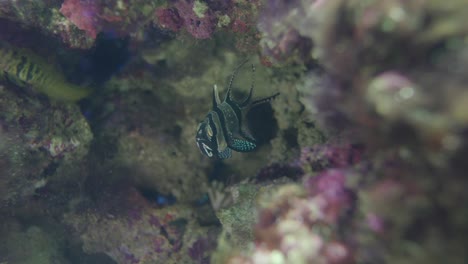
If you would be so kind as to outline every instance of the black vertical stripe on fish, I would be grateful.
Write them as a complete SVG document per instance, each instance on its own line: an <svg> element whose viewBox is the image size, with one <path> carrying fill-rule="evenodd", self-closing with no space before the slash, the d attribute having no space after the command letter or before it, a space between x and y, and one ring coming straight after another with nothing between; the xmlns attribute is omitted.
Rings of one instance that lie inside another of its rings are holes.
<svg viewBox="0 0 468 264"><path fill-rule="evenodd" d="M228 104L226 103L222 103L219 107L220 110L222 111L226 121L226 125L231 131L229 132L232 132L232 129L236 129L236 125L238 125L239 121L239 117L236 113L234 109Z"/></svg>
<svg viewBox="0 0 468 264"><path fill-rule="evenodd" d="M44 80L44 72L40 70L41 69L37 66L36 65L33 73L34 77L32 78L34 78L36 82L43 82Z"/></svg>
<svg viewBox="0 0 468 264"><path fill-rule="evenodd" d="M239 119L235 112L230 105L225 102L221 103L218 108L220 109L223 114L223 117L225 121L224 124L225 128L228 133L224 134L229 138L228 143L231 147L232 145L232 137L235 133L239 131Z"/></svg>
<svg viewBox="0 0 468 264"><path fill-rule="evenodd" d="M242 116L241 109L239 107L234 101L230 100L228 101L226 101L226 102L235 113L237 117L237 118L239 121L240 124Z"/></svg>
<svg viewBox="0 0 468 264"><path fill-rule="evenodd" d="M218 132L215 124L213 118L212 114L211 113L208 117L209 123L209 125L213 132L213 136L217 135L217 131Z"/></svg>
<svg viewBox="0 0 468 264"><path fill-rule="evenodd" d="M235 102L231 100L227 100L226 102L231 108L235 113L237 117L239 129L240 134L245 138L253 141L253 137L252 139L251 136L245 134L245 133L243 130L243 121L242 123L243 118L241 109Z"/></svg>
<svg viewBox="0 0 468 264"><path fill-rule="evenodd" d="M33 73L36 67L34 63L33 65L32 63L28 65L30 67L27 67L26 80L26 81L30 82L33 77Z"/></svg>
<svg viewBox="0 0 468 264"><path fill-rule="evenodd" d="M223 134L222 135L226 142L229 148L230 144L230 139L229 135L230 135L227 129L226 124L225 118L223 112L217 107L213 108L213 110L216 114L218 118L219 122L220 128L221 129Z"/></svg>
<svg viewBox="0 0 468 264"><path fill-rule="evenodd" d="M15 73L18 78L21 79L21 71L26 63L27 61L26 57L24 55L20 57L22 58L21 59L20 61L17 65L16 67L16 71Z"/></svg>

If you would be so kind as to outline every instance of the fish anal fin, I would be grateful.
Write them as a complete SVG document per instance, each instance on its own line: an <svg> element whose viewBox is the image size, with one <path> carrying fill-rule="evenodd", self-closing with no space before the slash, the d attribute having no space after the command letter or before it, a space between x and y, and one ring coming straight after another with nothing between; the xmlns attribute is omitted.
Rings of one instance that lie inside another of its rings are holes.
<svg viewBox="0 0 468 264"><path fill-rule="evenodd" d="M225 148L223 151L219 152L218 156L219 156L220 159L227 159L231 157L232 156L232 152L230 148Z"/></svg>

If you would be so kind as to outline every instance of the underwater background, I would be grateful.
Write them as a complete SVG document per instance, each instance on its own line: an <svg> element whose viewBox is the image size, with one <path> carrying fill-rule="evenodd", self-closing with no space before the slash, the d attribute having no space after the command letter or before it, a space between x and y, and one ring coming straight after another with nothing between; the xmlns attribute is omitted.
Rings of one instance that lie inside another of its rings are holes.
<svg viewBox="0 0 468 264"><path fill-rule="evenodd" d="M119 264L198 263L227 264L468 263L468 74L468 1L464 0L35 0L0 0L0 264ZM222 102L232 80L232 101L243 102L252 87L254 100L280 95L241 114L231 102L237 120L217 108L212 86L216 85ZM197 130L221 146L235 149L233 137L246 136L254 146L246 152L232 151L232 157L207 157L213 146L199 144ZM223 117L207 126L198 126L213 111ZM249 129L249 136L235 129L241 124Z"/></svg>

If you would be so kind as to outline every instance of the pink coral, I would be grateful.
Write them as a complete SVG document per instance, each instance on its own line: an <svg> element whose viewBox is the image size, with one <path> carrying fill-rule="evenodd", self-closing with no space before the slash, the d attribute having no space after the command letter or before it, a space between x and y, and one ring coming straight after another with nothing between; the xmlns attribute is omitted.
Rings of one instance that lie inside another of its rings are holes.
<svg viewBox="0 0 468 264"><path fill-rule="evenodd" d="M345 185L346 178L345 175L347 171L335 169L329 169L316 176L304 178L304 184L309 195L320 201L320 207L324 214L326 222L336 223L341 215L348 210L352 208L353 200L353 193Z"/></svg>
<svg viewBox="0 0 468 264"><path fill-rule="evenodd" d="M101 198L100 204L79 212L67 214L65 220L80 237L83 243L83 247L86 252L100 252L106 254L119 263L206 263L207 257L214 248L215 240L217 233L217 227L202 227L193 219L194 211L188 207L179 205L162 208L156 208L142 197L136 189L123 186L109 191L103 191L103 195L111 192L113 200ZM113 193L118 190L117 194Z"/></svg>
<svg viewBox="0 0 468 264"><path fill-rule="evenodd" d="M325 205L337 197L345 197L343 190L343 178L339 173L322 176L316 183L320 186L313 193L305 194L303 188L297 185L285 185L274 191L273 195L264 196L265 202L260 197L262 205L259 212L259 221L256 226L255 231L256 238L255 248L250 258L245 260L237 260L241 263L272 263L280 259L282 263L343 263L354 263L354 257L350 247L338 239L340 235L334 230L336 222L327 221L328 209ZM324 228L332 232L326 234L319 231ZM232 258L230 263L237 263ZM331 188L330 194L326 188Z"/></svg>
<svg viewBox="0 0 468 264"><path fill-rule="evenodd" d="M125 36L131 34L137 38L136 36L141 35L145 25L149 22L154 13L155 6L151 5L145 0L122 1L114 0L98 0L94 1L88 0L65 0L62 5L60 11L72 23L81 30L85 31L87 35L94 39L99 32L110 32L119 36Z"/></svg>
<svg viewBox="0 0 468 264"><path fill-rule="evenodd" d="M216 19L211 10L207 9L202 17L197 16L193 9L194 5L194 1L178 0L174 5L177 10L178 14L183 20L184 26L189 33L196 38L201 39L206 39L210 37L214 31L216 24Z"/></svg>
<svg viewBox="0 0 468 264"><path fill-rule="evenodd" d="M360 145L346 144L324 144L310 147L306 147L301 150L300 163L302 167L311 167L311 169L315 171L319 171L326 168L343 168L351 166L359 162L362 158L364 148Z"/></svg>
<svg viewBox="0 0 468 264"><path fill-rule="evenodd" d="M96 14L99 13L99 8L95 1L85 0L65 0L61 7L60 12L66 17L74 24L80 29L85 31L90 37L95 38L100 31L98 18L97 18Z"/></svg>
<svg viewBox="0 0 468 264"><path fill-rule="evenodd" d="M183 28L194 37L200 39L206 39L212 36L215 29L217 20L212 10L208 9L202 15L194 13L194 1L190 0L177 0L172 7L166 8L158 8L155 13L159 26L170 30L176 32Z"/></svg>
<svg viewBox="0 0 468 264"><path fill-rule="evenodd" d="M155 13L155 14L158 19L159 25L163 28L165 28L175 32L179 31L180 29L183 25L183 21L175 8L158 8Z"/></svg>

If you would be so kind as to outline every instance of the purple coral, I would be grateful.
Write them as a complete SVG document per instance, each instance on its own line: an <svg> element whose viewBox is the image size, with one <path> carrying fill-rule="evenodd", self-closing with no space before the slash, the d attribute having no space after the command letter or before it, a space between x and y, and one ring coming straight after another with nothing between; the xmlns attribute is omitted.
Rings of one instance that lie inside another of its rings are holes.
<svg viewBox="0 0 468 264"><path fill-rule="evenodd" d="M216 24L216 19L211 10L207 9L203 15L199 16L194 12L194 1L190 0L179 0L173 5L177 10L178 14L182 20L185 28L190 34L196 38L201 39L206 39L210 37L214 31Z"/></svg>
<svg viewBox="0 0 468 264"><path fill-rule="evenodd" d="M217 19L213 13L213 11L209 9L204 10L204 14L195 14L194 7L195 2L192 0L177 0L172 7L164 8L158 8L155 13L160 26L176 32L183 28L194 37L200 39L205 39L210 38L214 31L216 26Z"/></svg>
<svg viewBox="0 0 468 264"><path fill-rule="evenodd" d="M270 181L283 177L287 177L296 180L303 174L302 168L294 164L287 164L275 163L260 169L261 170L257 173L256 180L257 182Z"/></svg>
<svg viewBox="0 0 468 264"><path fill-rule="evenodd" d="M300 1L268 0L260 15L258 25L258 29L263 33L265 41L261 44L265 54L272 57L277 60L283 60L290 59L292 57L294 51L301 55L301 59L307 59L313 44L309 39L301 35L296 24L300 21L303 22L300 18L307 17L306 10L302 8L296 8L302 5ZM304 5L312 7L311 10L316 6L314 5L315 1L306 1ZM307 21L309 28L314 26ZM281 24L277 22L281 20Z"/></svg>
<svg viewBox="0 0 468 264"><path fill-rule="evenodd" d="M156 16L158 20L159 25L163 28L169 29L170 30L176 32L180 30L184 23L183 19L179 16L179 14L175 8L158 8L155 13Z"/></svg>
<svg viewBox="0 0 468 264"><path fill-rule="evenodd" d="M215 245L212 240L205 238L201 238L197 239L188 250L188 254L192 259L198 263L202 264L209 263L209 256L206 254L215 248Z"/></svg>
<svg viewBox="0 0 468 264"><path fill-rule="evenodd" d="M338 239L338 234L334 231L330 234L321 234L320 230L325 227L333 231L337 223L336 219L330 220L333 216L330 209L342 209L350 205L348 192L344 186L344 178L342 174L335 171L323 175L313 182L319 186L310 190L306 196L301 186L287 185L275 190L273 196L268 196L268 201L262 201L259 216L259 221L256 226L256 242L254 251L250 259L241 260L231 259L233 264L235 260L241 263L270 263L279 259L284 263L354 263L354 258L351 247Z"/></svg>
<svg viewBox="0 0 468 264"><path fill-rule="evenodd" d="M100 30L99 20L97 14L100 12L98 4L96 1L84 0L76 1L78 0L65 0L62 5L60 12L66 17L74 24L80 29L84 31L91 37L95 39Z"/></svg>
<svg viewBox="0 0 468 264"><path fill-rule="evenodd" d="M321 200L320 207L324 214L326 220L331 223L336 223L341 215L352 208L354 200L354 196L351 190L346 187L346 177L349 173L345 170L329 169L316 176L306 177L304 180L304 185L308 193L308 195Z"/></svg>
<svg viewBox="0 0 468 264"><path fill-rule="evenodd" d="M301 150L300 163L303 168L310 167L314 171L320 171L326 168L343 168L348 167L357 163L362 159L364 148L362 145L354 144L333 144L329 143L327 144L317 145L310 147L306 147Z"/></svg>
<svg viewBox="0 0 468 264"><path fill-rule="evenodd" d="M147 24L153 14L153 6L149 4L146 0L120 1L114 0L98 0L94 1L90 0L65 0L62 5L60 11L66 18L78 28L86 32L87 35L94 40L99 32L110 32L121 36L136 32L143 29L143 25Z"/></svg>

